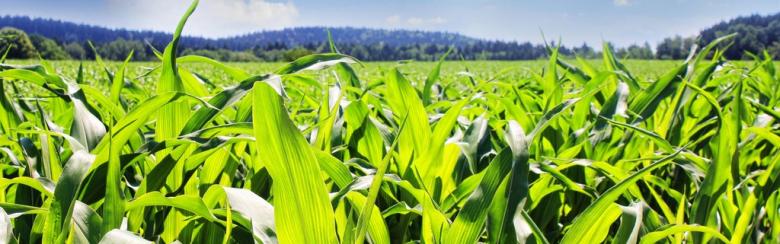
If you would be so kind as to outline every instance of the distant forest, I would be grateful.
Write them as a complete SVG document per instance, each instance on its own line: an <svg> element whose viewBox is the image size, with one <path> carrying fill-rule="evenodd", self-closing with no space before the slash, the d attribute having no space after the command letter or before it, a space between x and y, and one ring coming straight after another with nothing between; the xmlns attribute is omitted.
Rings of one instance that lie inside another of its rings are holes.
<svg viewBox="0 0 780 244"><path fill-rule="evenodd" d="M299 27L272 31L257 32L233 37L214 39L198 37L185 37L180 41L181 55L196 54L224 61L288 61L307 54L330 51L326 36L329 29L340 51L365 61L406 60L435 60L452 47L455 53L447 58L473 60L529 60L545 58L547 54L545 45L525 42L482 40L454 33L442 32L376 29L341 27L336 28L314 27ZM7 57L17 59L36 58L41 57L47 59L95 59L95 52L105 59L124 60L130 51L134 50L133 60L142 61L155 59L153 48L161 51L171 38L171 34L163 32L114 29L49 19L32 18L21 16L2 16L0 20L0 48L4 50L12 45ZM780 13L766 16L756 15L742 17L722 22L701 31L698 36L690 37L677 36L666 38L653 48L648 43L617 47L607 43L618 57L636 59L684 59L694 44L705 44L719 37L733 33L739 34L724 55L730 59L744 59L750 57L746 53L756 54L766 51L775 57L780 57ZM564 55L597 58L601 54L586 44L574 46L561 46L559 52Z"/></svg>

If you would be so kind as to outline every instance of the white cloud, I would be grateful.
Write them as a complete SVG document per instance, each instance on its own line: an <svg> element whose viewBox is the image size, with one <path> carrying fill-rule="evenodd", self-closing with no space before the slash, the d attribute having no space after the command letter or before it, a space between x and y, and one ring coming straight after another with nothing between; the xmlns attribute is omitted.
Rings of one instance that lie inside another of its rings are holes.
<svg viewBox="0 0 780 244"><path fill-rule="evenodd" d="M435 17L430 20L431 22L431 23L439 25L439 24L443 24L447 23L447 20L441 17Z"/></svg>
<svg viewBox="0 0 780 244"><path fill-rule="evenodd" d="M618 6L625 6L630 4L630 1L628 0L613 0L613 3Z"/></svg>
<svg viewBox="0 0 780 244"><path fill-rule="evenodd" d="M391 27L401 28L408 27L427 27L445 24L448 23L446 19L442 17L422 18L413 16L405 18L399 15L391 15L386 18L385 21L386 24Z"/></svg>
<svg viewBox="0 0 780 244"><path fill-rule="evenodd" d="M213 37L219 37L235 35L265 29L277 29L292 26L300 15L297 8L292 2L273 2L265 0L202 0L185 27L184 35L193 35ZM124 23L116 23L120 26L129 28L152 29L172 32L181 16L189 5L189 1L175 0L109 0L109 11L116 13L117 19L124 19Z"/></svg>
<svg viewBox="0 0 780 244"><path fill-rule="evenodd" d="M393 16L388 16L385 20L387 24L392 25L396 25L400 24L401 20L401 17L398 15L391 15Z"/></svg>
<svg viewBox="0 0 780 244"><path fill-rule="evenodd" d="M410 25L415 26L423 24L425 22L422 18L416 17L411 17L407 19L407 23Z"/></svg>

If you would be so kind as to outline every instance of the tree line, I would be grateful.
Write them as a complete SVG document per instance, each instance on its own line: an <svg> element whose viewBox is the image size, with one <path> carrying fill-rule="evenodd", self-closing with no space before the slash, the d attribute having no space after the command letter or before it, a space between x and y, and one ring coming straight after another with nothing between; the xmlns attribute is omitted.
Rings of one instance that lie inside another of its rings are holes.
<svg viewBox="0 0 780 244"><path fill-rule="evenodd" d="M20 59L43 58L49 60L78 59L87 60L95 59L96 55L108 60L124 60L130 52L134 51L133 61L148 61L156 59L154 50L161 50L165 46L157 47L150 43L137 40L127 40L122 38L105 43L75 42L61 43L38 34L29 35L23 31L12 27L5 27L0 30L0 47L4 50L10 46L7 57L11 59ZM194 54L222 61L248 62L257 61L289 61L313 53L328 52L330 47L327 41L320 41L291 46L280 41L236 51L225 48L215 48L211 47L197 48L188 47L180 51L180 55ZM420 43L401 45L392 45L381 42L372 44L336 43L341 52L365 61L410 60L432 61L437 59L455 45ZM447 57L451 59L482 60L529 60L545 58L548 53L547 46L539 44L493 41L481 41L462 45L453 49L453 53ZM621 57L637 59L651 59L656 58L650 45L646 43L642 45L633 45L623 48L615 48L615 53ZM601 53L588 45L584 44L576 47L559 46L559 52L563 55L572 56L576 55L585 58L599 58ZM685 53L677 49L670 58L679 58L678 53ZM554 42L551 46L557 46Z"/></svg>
<svg viewBox="0 0 780 244"><path fill-rule="evenodd" d="M51 60L66 59L93 59L98 55L107 60L123 60L130 51L134 51L134 61L147 61L156 59L154 49L162 50L171 35L161 32L112 29L52 20L5 16L0 18L0 25L16 26L0 28L0 48L4 50L10 47L7 57L14 59L42 58ZM341 52L366 61L405 60L409 59L428 61L437 59L452 47L454 53L448 59L483 60L529 60L545 58L548 54L548 45L525 42L480 40L453 33L397 30L387 30L343 27L330 29L332 36ZM731 59L749 58L749 52L754 54L765 51L776 57L780 57L780 13L767 16L753 15L722 22L702 31L698 38L677 36L665 38L654 47L647 43L618 47L610 43L606 44L618 57L636 59L685 59L694 45L704 45L719 37L733 33L738 34L724 56ZM282 30L258 32L229 38L211 39L196 37L182 38L180 55L195 54L223 61L289 61L308 54L329 51L328 30L322 27L301 27ZM559 47L559 54L587 58L599 58L601 53L585 43L578 46L562 46L551 42L549 46Z"/></svg>

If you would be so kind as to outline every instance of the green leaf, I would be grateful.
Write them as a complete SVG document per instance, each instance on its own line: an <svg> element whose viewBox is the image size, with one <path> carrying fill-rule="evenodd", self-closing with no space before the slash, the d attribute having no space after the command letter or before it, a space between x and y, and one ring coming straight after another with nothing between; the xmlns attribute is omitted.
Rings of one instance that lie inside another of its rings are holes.
<svg viewBox="0 0 780 244"><path fill-rule="evenodd" d="M355 243L362 244L365 231L374 212L374 204L379 193L379 188L381 187L382 179L388 169L393 153L388 152L382 161L376 164L377 170L375 174L372 178L366 201L363 202L362 206L356 227L355 236L356 238ZM404 119L398 132L403 132L407 121ZM389 148L395 148L400 140L397 138Z"/></svg>
<svg viewBox="0 0 780 244"><path fill-rule="evenodd" d="M529 228L533 235L536 239L536 241L542 244L547 244L551 243L547 240L542 231L536 224L533 220L526 212L526 211L521 209L519 211L521 215L521 218L517 218L513 221L515 226L515 231L518 236L525 234L523 232L527 231ZM521 241L524 239L520 239L517 241Z"/></svg>
<svg viewBox="0 0 780 244"><path fill-rule="evenodd" d="M427 187L434 187L434 182L437 177L446 177L446 175L452 173L447 169L442 169L443 165L440 163L443 159L447 140L453 129L456 128L457 119L463 109L471 100L469 99L464 99L450 107L441 119L436 124L433 130L427 150L426 154L422 156L418 164L415 165L420 172Z"/></svg>
<svg viewBox="0 0 780 244"><path fill-rule="evenodd" d="M274 72L275 74L282 75L290 74L305 70L318 70L330 67L335 65L339 63L355 63L358 61L352 57L346 55L335 53L328 53L326 54L314 54L305 56L297 59L292 62L285 65L280 68Z"/></svg>
<svg viewBox="0 0 780 244"><path fill-rule="evenodd" d="M147 99L139 104L123 118L115 123L110 132L113 137L103 137L99 144L92 150L97 153L97 157L91 169L91 171L109 160L110 144L119 145L124 145L132 136L137 135L139 128L146 124L148 118L153 114L157 113L159 108L169 103L179 101L183 96L179 93L166 93Z"/></svg>
<svg viewBox="0 0 780 244"><path fill-rule="evenodd" d="M613 119L615 115L626 117L627 101L629 94L629 88L625 83L619 82L615 93L604 105L599 113L598 118L593 128L591 139L591 144L595 145L599 142L608 138L611 134L611 129L608 125L607 120Z"/></svg>
<svg viewBox="0 0 780 244"><path fill-rule="evenodd" d="M714 161L709 167L692 206L692 219L695 224L706 225L711 214L714 210L720 197L727 189L728 182L732 181L731 176L732 168L732 158L736 149L738 138L735 138L731 129L732 125L730 120L724 116L723 111L716 99L708 92L694 85L688 84L688 87L695 91L701 96L714 108L718 115L719 127L718 125L717 147L714 151L715 156Z"/></svg>
<svg viewBox="0 0 780 244"><path fill-rule="evenodd" d="M273 180L274 206L275 218L280 243L337 243L335 232L333 210L329 202L326 188L320 177L320 169L311 147L306 141L290 119L280 96L271 86L261 83L254 87L253 117L255 137L263 139L256 140L258 159L264 164Z"/></svg>
<svg viewBox="0 0 780 244"><path fill-rule="evenodd" d="M665 139L656 133L643 128L616 121L602 117L601 118L605 121L612 125L628 129L639 133L648 137L653 141L659 146L665 150L670 152L673 151L673 147L670 142Z"/></svg>
<svg viewBox="0 0 780 244"><path fill-rule="evenodd" d="M74 108L73 122L71 128L70 135L79 140L79 142L90 150L94 149L106 133L106 129L103 123L89 108L83 93L79 88L71 87L72 95L71 95Z"/></svg>
<svg viewBox="0 0 780 244"><path fill-rule="evenodd" d="M522 220L521 211L523 211L523 204L527 199L529 187L529 162L528 141L522 128L515 120L510 120L507 125L505 133L505 137L512 153L512 167L503 187L497 192L489 217L488 227L489 237L497 242L505 242L516 239L516 233L524 226L517 226L515 222Z"/></svg>
<svg viewBox="0 0 780 244"><path fill-rule="evenodd" d="M395 69L388 73L386 79L386 99L389 106L393 111L396 121L400 124L405 120L407 129L399 132L399 163L400 175L404 175L410 163L413 160L412 155L416 159L426 154L431 135L431 131L426 111L416 91L409 82L398 69ZM425 168L423 164L419 167Z"/></svg>
<svg viewBox="0 0 780 244"><path fill-rule="evenodd" d="M208 122L212 120L226 109L240 100L254 87L255 83L266 80L270 78L267 74L262 76L253 76L244 80L236 86L228 88L218 93L208 100L208 103L212 106L204 106L199 109L191 116L182 129L181 135L187 134L203 128Z"/></svg>
<svg viewBox="0 0 780 244"><path fill-rule="evenodd" d="M388 227L385 223L383 217L378 208L369 208L371 212L365 215L371 215L365 221L369 222L363 226L367 226L368 234L372 243L384 243L388 244L392 242L391 241L388 231ZM349 192L346 196L350 203L354 205L359 216L364 216L363 212L367 208L365 208L367 201L365 197L359 193L355 192ZM361 232L356 231L355 236Z"/></svg>
<svg viewBox="0 0 780 244"><path fill-rule="evenodd" d="M76 228L73 232L73 238L81 243L98 243L102 237L101 228L103 220L100 215L99 215L87 205L79 201L78 200L74 206L73 215L73 222Z"/></svg>
<svg viewBox="0 0 780 244"><path fill-rule="evenodd" d="M134 50L131 50L130 55L129 53L123 64L116 73L113 78L111 86L111 100L116 104L120 104L120 95L121 91L125 84L125 73L127 68L128 62L132 59Z"/></svg>
<svg viewBox="0 0 780 244"><path fill-rule="evenodd" d="M658 108L661 101L674 93L679 85L682 81L685 74L688 64L685 63L663 75L646 89L637 94L629 103L629 110L638 114L640 116L633 119L632 122L642 121L650 117L655 111Z"/></svg>
<svg viewBox="0 0 780 244"><path fill-rule="evenodd" d="M190 6L180 20L172 40L167 46L164 51L162 68L159 80L157 84L157 94L163 94L169 92L181 92L185 90L184 85L178 73L178 69L175 56L177 52L177 48L181 33L187 20L198 5L199 0L193 0ZM155 132L155 139L159 141L170 138L176 137L182 130L190 113L190 109L185 101L179 101L160 107L157 120Z"/></svg>
<svg viewBox="0 0 780 244"><path fill-rule="evenodd" d="M757 229L754 223L750 223L753 216L757 215L755 211L758 200L756 196L756 192L751 191L747 197L743 205L739 208L740 214L735 226L734 227L734 232L731 236L731 243L738 243L747 242L749 243L751 239L743 240L746 233L750 233L751 225L753 230Z"/></svg>
<svg viewBox="0 0 780 244"><path fill-rule="evenodd" d="M430 72L427 77L424 83L424 87L422 95L424 105L429 105L431 102L431 97L432 87L435 82L439 79L441 67L444 62L449 54L454 50L454 47L450 47L446 53L441 56L435 66Z"/></svg>
<svg viewBox="0 0 780 244"><path fill-rule="evenodd" d="M121 185L125 183L121 179L122 174L121 169L120 155L122 151L122 146L120 143L119 145L111 143L109 146L109 160L107 168L105 196L103 206L103 212L102 233L106 233L111 230L117 228L121 225L124 214L124 208L125 202L122 195Z"/></svg>
<svg viewBox="0 0 780 244"><path fill-rule="evenodd" d="M656 243L668 237L677 233L688 232L699 232L709 234L716 237L720 240L725 243L729 243L729 239L727 238L717 230L710 227L694 225L671 225L673 226L664 229L648 233L643 236L641 242L642 244L651 243Z"/></svg>
<svg viewBox="0 0 780 244"><path fill-rule="evenodd" d="M76 200L76 196L82 182L95 158L95 156L83 151L76 151L67 162L57 183L46 220L44 229L43 242L48 243L57 242L61 243L65 241L70 231L71 222L71 218Z"/></svg>
<svg viewBox="0 0 780 244"><path fill-rule="evenodd" d="M444 237L444 243L476 243L483 230L488 215L489 207L495 196L497 190L502 181L510 171L513 165L513 151L508 148L501 151L490 163L478 187L471 194Z"/></svg>
<svg viewBox="0 0 780 244"><path fill-rule="evenodd" d="M594 243L601 242L606 235L598 236L594 236L594 233L599 233L597 228L592 224L597 222L611 207L614 207L614 202L630 187L637 181L654 170L667 164L681 152L679 150L674 153L666 156L656 161L626 178L609 189L593 202L581 213L575 218L562 240L562 243Z"/></svg>
<svg viewBox="0 0 780 244"><path fill-rule="evenodd" d="M18 126L22 121L23 117L18 108L16 104L9 99L5 89L0 93L0 131L7 135L11 135L10 131ZM4 87L4 81L0 80L0 87Z"/></svg>
<svg viewBox="0 0 780 244"><path fill-rule="evenodd" d="M138 208L142 208L154 206L172 207L177 209L186 211L194 214L209 221L215 222L218 220L205 205L201 197L190 195L182 195L174 197L167 197L161 193L156 191L154 192L149 192L137 197L125 205L125 211L129 211Z"/></svg>
<svg viewBox="0 0 780 244"><path fill-rule="evenodd" d="M232 79L239 80L243 80L247 79L251 76L244 71L240 69L226 65L220 62L207 57L192 55L185 56L176 58L178 63L203 63L208 64L224 72L229 75Z"/></svg>
<svg viewBox="0 0 780 244"><path fill-rule="evenodd" d="M43 178L39 178L35 179L30 177L26 177L22 176L23 177L16 177L12 179L0 178L0 187L7 187L14 184L23 185L32 189L36 190L45 196L49 197L53 196L52 190L44 183Z"/></svg>

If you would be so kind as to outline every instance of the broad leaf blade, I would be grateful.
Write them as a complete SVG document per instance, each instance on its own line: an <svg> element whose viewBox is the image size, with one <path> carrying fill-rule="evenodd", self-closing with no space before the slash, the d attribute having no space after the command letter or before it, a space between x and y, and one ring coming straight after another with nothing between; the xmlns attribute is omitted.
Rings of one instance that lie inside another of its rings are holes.
<svg viewBox="0 0 780 244"><path fill-rule="evenodd" d="M274 205L276 225L281 243L336 243L333 210L329 202L325 184L321 181L319 165L310 145L306 141L290 119L281 98L274 88L266 84L256 84L254 90L254 102L253 117L255 137L260 138L256 143L259 160L265 165L274 181L273 190L275 196Z"/></svg>

